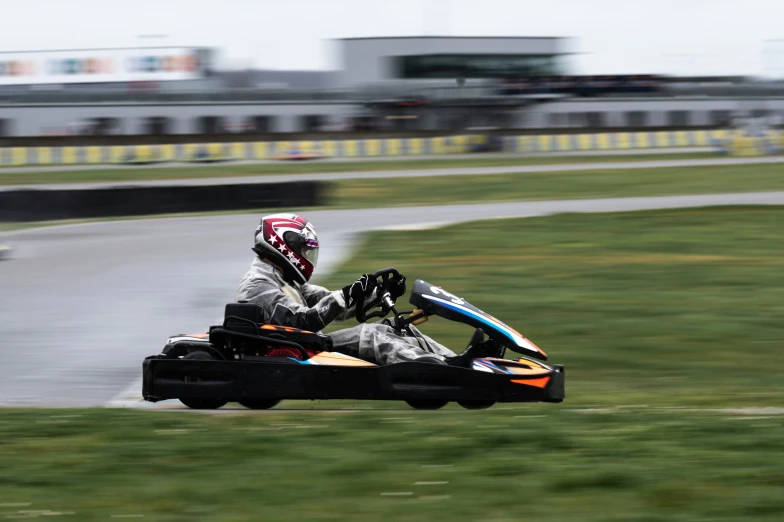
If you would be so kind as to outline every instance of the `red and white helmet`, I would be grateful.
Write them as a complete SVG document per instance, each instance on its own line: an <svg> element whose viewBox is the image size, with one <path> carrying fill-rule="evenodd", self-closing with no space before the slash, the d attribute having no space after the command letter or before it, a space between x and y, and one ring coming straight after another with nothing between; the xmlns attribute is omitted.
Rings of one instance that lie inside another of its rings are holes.
<svg viewBox="0 0 784 522"><path fill-rule="evenodd" d="M263 217L255 232L255 240L253 250L261 257L269 259L281 268L290 279L303 284L309 281L317 264L319 247L318 238L313 225L303 217L295 214L276 214Z"/></svg>

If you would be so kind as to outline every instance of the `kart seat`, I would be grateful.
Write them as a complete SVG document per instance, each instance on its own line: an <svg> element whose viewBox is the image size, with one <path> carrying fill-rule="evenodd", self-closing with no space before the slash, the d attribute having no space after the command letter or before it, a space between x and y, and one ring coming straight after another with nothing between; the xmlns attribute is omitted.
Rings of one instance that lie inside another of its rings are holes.
<svg viewBox="0 0 784 522"><path fill-rule="evenodd" d="M261 308L257 305L246 302L240 302L236 303L230 303L225 306L224 320L232 318L237 318L251 321L254 323L258 324L262 322L262 317Z"/></svg>
<svg viewBox="0 0 784 522"><path fill-rule="evenodd" d="M263 320L261 308L257 305L245 302L230 303L225 306L223 329L254 336L262 335L267 338L275 338L300 344L309 352L316 352L329 350L332 344L331 339L322 334L285 326L265 324Z"/></svg>

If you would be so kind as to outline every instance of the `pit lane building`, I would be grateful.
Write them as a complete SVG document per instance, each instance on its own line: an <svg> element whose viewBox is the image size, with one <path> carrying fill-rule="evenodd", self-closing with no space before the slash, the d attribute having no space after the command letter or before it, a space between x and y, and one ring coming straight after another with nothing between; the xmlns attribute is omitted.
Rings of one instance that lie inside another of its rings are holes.
<svg viewBox="0 0 784 522"><path fill-rule="evenodd" d="M399 37L342 39L335 42L341 63L337 71L220 71L215 67L213 50L200 48L156 48L0 53L0 136L34 136L81 133L100 134L134 134L309 133L330 130L426 131L453 132L474 128L498 128L503 129L703 127L724 125L734 115L779 117L784 114L784 85L772 82L760 83L741 78L664 78L651 75L574 77L568 69L567 38L486 37Z"/></svg>

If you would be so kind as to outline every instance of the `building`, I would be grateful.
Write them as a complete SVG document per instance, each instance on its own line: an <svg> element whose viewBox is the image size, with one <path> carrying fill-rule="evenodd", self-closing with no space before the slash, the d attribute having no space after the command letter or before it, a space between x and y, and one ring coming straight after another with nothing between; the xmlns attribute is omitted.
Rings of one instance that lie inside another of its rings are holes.
<svg viewBox="0 0 784 522"><path fill-rule="evenodd" d="M459 78L477 80L497 78L521 74L529 76L552 76L569 74L562 59L566 55L564 38L546 37L383 37L379 38L352 38L339 40L342 58L341 83L344 88L372 85L390 81L433 80L445 80L453 82Z"/></svg>
<svg viewBox="0 0 784 522"><path fill-rule="evenodd" d="M0 53L0 136L31 136L77 134L140 134L144 135L245 133L258 134L358 130L458 132L478 128L513 129L622 128L720 126L736 115L784 116L784 84L752 82L744 78L665 78L654 76L573 76L568 69L567 38L485 37L400 37L396 38L357 38L337 40L342 62L338 71L219 71L214 64L214 50L199 48L154 48Z"/></svg>

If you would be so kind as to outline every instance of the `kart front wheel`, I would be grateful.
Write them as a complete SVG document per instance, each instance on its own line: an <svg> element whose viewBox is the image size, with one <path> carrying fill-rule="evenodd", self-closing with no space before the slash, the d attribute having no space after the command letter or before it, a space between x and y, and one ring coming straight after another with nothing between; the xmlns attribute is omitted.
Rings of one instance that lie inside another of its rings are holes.
<svg viewBox="0 0 784 522"><path fill-rule="evenodd" d="M413 408L421 410L436 410L442 408L449 402L445 400L423 399L415 399L413 400L406 400L405 402Z"/></svg>
<svg viewBox="0 0 784 522"><path fill-rule="evenodd" d="M272 408L281 402L277 399L265 399L247 398L238 401L241 405L249 409L256 410L263 410Z"/></svg>
<svg viewBox="0 0 784 522"><path fill-rule="evenodd" d="M179 398L180 402L192 409L217 409L227 404L227 400L220 398L200 398L188 397L186 398ZM201 351L195 351L184 356L183 359L192 360L214 360L215 358L207 352ZM198 382L198 378L185 376L185 382Z"/></svg>
<svg viewBox="0 0 784 522"><path fill-rule="evenodd" d="M496 401L492 401L486 400L487 401L477 400L464 400L462 401L457 401L460 406L466 409L471 410L481 410L489 408L493 406Z"/></svg>

